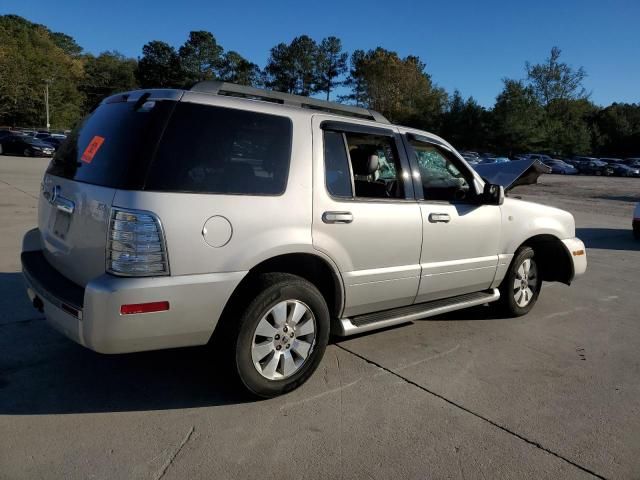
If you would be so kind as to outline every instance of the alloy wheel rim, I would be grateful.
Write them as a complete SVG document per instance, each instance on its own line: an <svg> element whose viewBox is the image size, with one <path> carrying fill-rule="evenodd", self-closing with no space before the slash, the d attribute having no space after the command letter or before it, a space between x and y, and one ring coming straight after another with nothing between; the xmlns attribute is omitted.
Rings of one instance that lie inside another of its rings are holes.
<svg viewBox="0 0 640 480"><path fill-rule="evenodd" d="M312 311L307 305L298 300L284 300L272 307L260 320L253 334L251 353L254 366L260 375L270 380L281 380L290 377L299 371L309 358L315 345L316 333L316 321Z"/></svg>
<svg viewBox="0 0 640 480"><path fill-rule="evenodd" d="M538 284L538 276L537 267L534 261L530 258L524 260L516 271L516 275L513 286L513 296L516 303L520 308L526 307L532 300Z"/></svg>

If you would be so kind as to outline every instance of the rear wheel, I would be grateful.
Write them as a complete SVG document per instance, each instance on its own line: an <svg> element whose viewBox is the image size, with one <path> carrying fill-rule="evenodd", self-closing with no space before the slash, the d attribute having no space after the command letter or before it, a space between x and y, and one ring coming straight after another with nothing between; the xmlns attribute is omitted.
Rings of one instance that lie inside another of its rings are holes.
<svg viewBox="0 0 640 480"><path fill-rule="evenodd" d="M32 156L32 154L30 150L31 149L26 148L23 152L23 156L28 157Z"/></svg>
<svg viewBox="0 0 640 480"><path fill-rule="evenodd" d="M248 390L261 397L272 397L292 390L303 384L316 369L323 356L329 337L329 311L323 296L314 285L300 277L288 274L274 273L262 275L258 280L255 296L250 302L242 314L237 324L235 337L234 362L239 379Z"/></svg>
<svg viewBox="0 0 640 480"><path fill-rule="evenodd" d="M507 273L500 287L500 291L501 295L500 302L503 309L508 315L515 316L521 316L526 314L532 309L538 298L542 285L539 269L535 257L535 253L533 249L529 247L521 247L516 253Z"/></svg>

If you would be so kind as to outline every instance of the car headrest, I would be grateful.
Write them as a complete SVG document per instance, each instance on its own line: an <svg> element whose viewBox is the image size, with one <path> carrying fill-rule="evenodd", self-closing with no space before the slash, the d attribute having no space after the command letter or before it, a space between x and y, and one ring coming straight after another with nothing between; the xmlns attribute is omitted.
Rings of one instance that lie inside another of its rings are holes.
<svg viewBox="0 0 640 480"><path fill-rule="evenodd" d="M350 152L354 174L357 175L370 175L376 172L379 167L379 156L370 151L362 148L356 148Z"/></svg>

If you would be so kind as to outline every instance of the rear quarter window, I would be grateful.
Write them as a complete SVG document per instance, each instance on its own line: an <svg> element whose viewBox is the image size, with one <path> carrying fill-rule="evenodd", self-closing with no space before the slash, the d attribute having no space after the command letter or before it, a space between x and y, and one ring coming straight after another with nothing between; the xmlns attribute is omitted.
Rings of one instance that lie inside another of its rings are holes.
<svg viewBox="0 0 640 480"><path fill-rule="evenodd" d="M286 117L185 102L180 102L176 107L159 144L155 158L149 169L145 186L145 190L205 193L261 195L280 195L285 191L288 175L291 154L292 122Z"/></svg>

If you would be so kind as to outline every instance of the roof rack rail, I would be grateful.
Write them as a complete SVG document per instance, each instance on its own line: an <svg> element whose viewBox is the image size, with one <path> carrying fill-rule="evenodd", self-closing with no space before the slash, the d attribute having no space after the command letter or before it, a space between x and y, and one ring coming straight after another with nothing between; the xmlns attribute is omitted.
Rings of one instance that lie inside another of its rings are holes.
<svg viewBox="0 0 640 480"><path fill-rule="evenodd" d="M254 99L303 108L313 109L341 115L346 115L388 124L390 123L383 115L373 110L349 105L345 105L334 102L320 100L314 98L268 90L219 81L201 81L194 85L190 91L205 93Z"/></svg>

